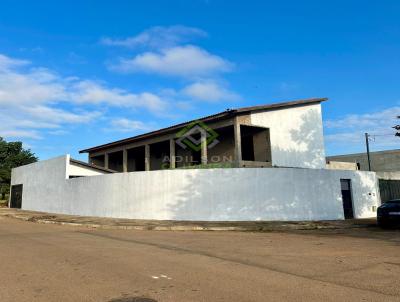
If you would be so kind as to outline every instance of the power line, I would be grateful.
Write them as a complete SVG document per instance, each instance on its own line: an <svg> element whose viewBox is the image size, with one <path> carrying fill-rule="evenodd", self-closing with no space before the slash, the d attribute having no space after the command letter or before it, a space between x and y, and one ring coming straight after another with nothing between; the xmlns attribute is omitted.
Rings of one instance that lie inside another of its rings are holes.
<svg viewBox="0 0 400 302"><path fill-rule="evenodd" d="M376 137L387 136L395 136L395 134L393 133L391 134L370 134L368 135Z"/></svg>

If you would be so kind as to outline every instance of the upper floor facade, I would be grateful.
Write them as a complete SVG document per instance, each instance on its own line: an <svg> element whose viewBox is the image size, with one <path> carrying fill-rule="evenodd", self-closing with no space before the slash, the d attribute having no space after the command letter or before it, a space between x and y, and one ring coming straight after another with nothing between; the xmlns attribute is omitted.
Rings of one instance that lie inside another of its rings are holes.
<svg viewBox="0 0 400 302"><path fill-rule="evenodd" d="M120 172L144 171L193 167L291 167L320 169L325 167L325 153L322 121L321 104L327 98L317 98L281 103L241 108L226 111L166 128L79 151L83 153L88 153L88 159L90 164Z"/></svg>

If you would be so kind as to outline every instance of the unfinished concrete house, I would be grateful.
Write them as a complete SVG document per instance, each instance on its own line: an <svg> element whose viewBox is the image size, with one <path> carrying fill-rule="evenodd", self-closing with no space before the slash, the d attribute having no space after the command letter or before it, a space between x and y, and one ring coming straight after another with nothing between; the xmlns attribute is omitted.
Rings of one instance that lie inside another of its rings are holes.
<svg viewBox="0 0 400 302"><path fill-rule="evenodd" d="M12 191L10 204L28 210L90 216L143 219L194 220L315 220L374 217L380 203L375 172L326 169L321 107L326 98L316 98L281 103L233 109L155 131L79 151L88 154L88 164L71 159L68 155L17 168L12 171Z"/></svg>
<svg viewBox="0 0 400 302"><path fill-rule="evenodd" d="M321 107L320 103L327 99L319 98L275 104L249 107L226 111L145 134L86 149L79 152L89 154L89 163L97 166L111 169L120 172L146 171L221 163L229 163L233 167L270 167L275 166L288 167L325 168L325 159L322 126ZM202 146L197 149L180 143L180 134L182 130L188 130L182 134L186 138L191 137L194 146Z"/></svg>

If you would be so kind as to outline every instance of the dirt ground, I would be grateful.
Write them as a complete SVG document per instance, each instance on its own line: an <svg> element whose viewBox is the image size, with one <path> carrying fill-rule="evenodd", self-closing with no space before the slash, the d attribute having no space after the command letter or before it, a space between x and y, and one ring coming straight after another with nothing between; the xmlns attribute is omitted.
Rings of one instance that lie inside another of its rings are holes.
<svg viewBox="0 0 400 302"><path fill-rule="evenodd" d="M0 301L112 301L116 302L187 301L376 301L400 301L400 230L382 230L372 226L350 229L296 230L285 232L202 232L110 230L39 224L0 216Z"/></svg>

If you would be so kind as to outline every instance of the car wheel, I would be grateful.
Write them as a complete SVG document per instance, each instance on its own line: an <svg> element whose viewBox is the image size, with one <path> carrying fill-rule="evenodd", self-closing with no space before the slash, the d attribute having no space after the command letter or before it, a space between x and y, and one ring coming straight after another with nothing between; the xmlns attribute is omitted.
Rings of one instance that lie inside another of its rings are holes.
<svg viewBox="0 0 400 302"><path fill-rule="evenodd" d="M385 229L389 228L389 224L385 221L381 219L378 219L377 222L378 226L384 229Z"/></svg>

